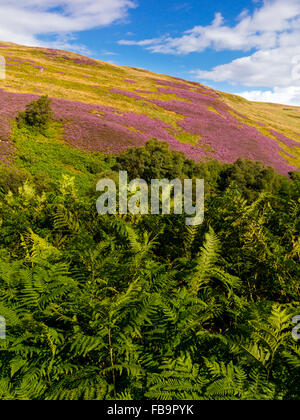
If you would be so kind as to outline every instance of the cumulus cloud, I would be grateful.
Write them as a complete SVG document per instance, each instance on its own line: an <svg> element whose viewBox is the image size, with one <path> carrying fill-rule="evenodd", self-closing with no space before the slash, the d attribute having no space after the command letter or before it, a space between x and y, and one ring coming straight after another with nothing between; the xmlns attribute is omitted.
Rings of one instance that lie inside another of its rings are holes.
<svg viewBox="0 0 300 420"><path fill-rule="evenodd" d="M235 26L227 26L222 15L217 12L212 23L206 26L197 26L187 31L180 37L172 38L167 36L159 38L142 41L120 41L121 44L146 46L152 52L180 54L186 54L194 52L202 52L208 48L212 48L216 50L239 50L248 51L254 48L259 49L274 48L279 43L282 36L282 43L292 43L296 44L299 40L300 30L300 0L264 0L262 7L256 9L252 15L245 11L241 13ZM294 39L296 33L298 38Z"/></svg>
<svg viewBox="0 0 300 420"><path fill-rule="evenodd" d="M299 97L300 77L300 0L263 0L251 15L248 11L243 11L237 18L236 24L232 26L227 25L222 15L217 12L212 23L206 26L197 26L185 32L182 36L174 38L166 36L160 38L141 41L119 41L124 45L139 45L155 53L183 55L196 52L200 53L208 49L213 49L217 51L227 50L243 52L244 56L229 63L217 66L209 71L197 70L193 72L199 80L205 81L224 82L258 88L269 88L273 89L265 93L265 90L245 91L244 96L260 100L278 101L293 104L300 103Z"/></svg>
<svg viewBox="0 0 300 420"><path fill-rule="evenodd" d="M89 0L0 0L0 40L7 41L29 45L36 45L43 46L46 44L40 40L40 35L53 35L57 37L57 45L62 46L68 44L71 33L109 25L126 17L129 9L135 7L135 0L101 0L101 1Z"/></svg>

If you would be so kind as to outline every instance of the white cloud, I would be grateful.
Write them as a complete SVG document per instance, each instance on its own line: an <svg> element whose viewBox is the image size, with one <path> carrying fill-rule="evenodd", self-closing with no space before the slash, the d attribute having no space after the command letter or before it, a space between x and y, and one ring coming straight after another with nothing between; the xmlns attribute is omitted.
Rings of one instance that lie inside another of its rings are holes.
<svg viewBox="0 0 300 420"><path fill-rule="evenodd" d="M39 40L39 35L54 35L59 39L55 44L61 46L68 45L68 34L93 28L106 26L125 18L130 8L135 7L135 0L102 0L100 1L90 0L0 0L0 40L7 41L28 45L36 45L43 46L46 44Z"/></svg>
<svg viewBox="0 0 300 420"><path fill-rule="evenodd" d="M246 91L245 96L261 100L265 99L289 103L300 103L299 95L300 81L300 0L263 0L251 15L245 9L237 19L237 23L233 26L227 26L221 13L216 13L215 18L209 26L197 26L187 31L180 37L172 38L168 36L142 41L120 41L124 45L139 45L155 53L173 54L182 55L196 52L200 53L208 49L221 50L241 51L246 55L227 64L219 65L209 71L197 70L193 72L199 80L204 81L227 82L238 85L260 88L260 87L273 89L267 93L262 90Z"/></svg>

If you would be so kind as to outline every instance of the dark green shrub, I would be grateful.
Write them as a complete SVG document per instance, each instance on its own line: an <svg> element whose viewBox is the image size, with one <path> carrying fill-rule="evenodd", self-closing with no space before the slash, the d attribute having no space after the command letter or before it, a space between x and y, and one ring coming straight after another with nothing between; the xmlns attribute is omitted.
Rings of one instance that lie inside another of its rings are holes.
<svg viewBox="0 0 300 420"><path fill-rule="evenodd" d="M294 171L289 173L292 180L299 182L300 180L300 170L296 171Z"/></svg>
<svg viewBox="0 0 300 420"><path fill-rule="evenodd" d="M274 169L270 167L266 168L262 162L256 162L245 159L238 159L233 165L225 165L220 175L220 180L219 184L221 190L225 190L234 181L239 188L239 189L247 199L253 200L261 191L267 191L271 193L276 192L280 189L283 177L277 173L276 173Z"/></svg>
<svg viewBox="0 0 300 420"><path fill-rule="evenodd" d="M152 179L161 179L165 178L169 179L180 178L183 174L183 169L186 159L183 153L176 151L170 151L168 142L161 142L155 139L152 139L147 143L145 147L136 147L128 150L117 157L116 165L113 169L117 171L122 170L127 171L130 179L139 178L149 181Z"/></svg>

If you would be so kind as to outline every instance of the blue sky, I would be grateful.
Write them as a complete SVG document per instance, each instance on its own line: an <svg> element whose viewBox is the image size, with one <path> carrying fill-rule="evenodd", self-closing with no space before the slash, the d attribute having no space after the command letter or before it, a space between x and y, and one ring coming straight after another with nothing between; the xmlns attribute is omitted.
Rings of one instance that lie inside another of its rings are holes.
<svg viewBox="0 0 300 420"><path fill-rule="evenodd" d="M240 94L250 99L300 105L300 0L130 0L22 0L0 0L0 40L30 45L36 45L70 49L104 60L127 66L140 67L159 72L202 82L217 89Z"/></svg>

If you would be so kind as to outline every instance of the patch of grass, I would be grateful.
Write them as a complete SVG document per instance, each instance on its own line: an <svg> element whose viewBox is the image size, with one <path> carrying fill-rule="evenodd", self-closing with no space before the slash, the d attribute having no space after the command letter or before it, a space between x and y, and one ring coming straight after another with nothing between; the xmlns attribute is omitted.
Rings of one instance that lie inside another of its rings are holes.
<svg viewBox="0 0 300 420"><path fill-rule="evenodd" d="M194 135L183 130L181 130L179 129L175 134L176 139L182 143L194 145L198 145L198 144L202 137L199 135Z"/></svg>
<svg viewBox="0 0 300 420"><path fill-rule="evenodd" d="M225 119L227 118L215 109L216 108L211 107L207 107L207 110L214 113L218 115L224 119Z"/></svg>

